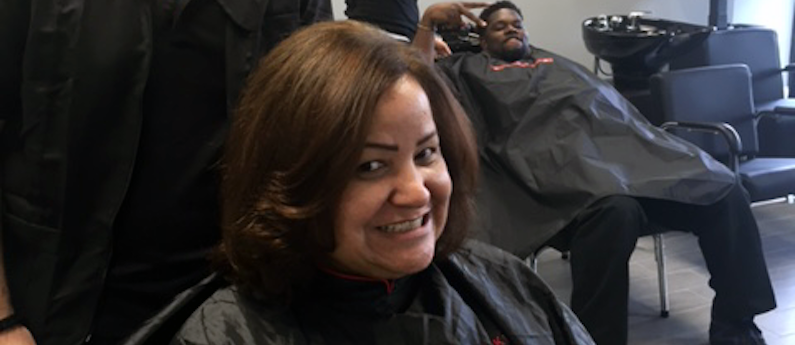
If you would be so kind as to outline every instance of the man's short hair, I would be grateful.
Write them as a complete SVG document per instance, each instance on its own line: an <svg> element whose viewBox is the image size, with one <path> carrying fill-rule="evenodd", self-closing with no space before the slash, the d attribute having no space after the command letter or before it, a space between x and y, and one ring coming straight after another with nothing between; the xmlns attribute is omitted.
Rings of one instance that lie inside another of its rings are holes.
<svg viewBox="0 0 795 345"><path fill-rule="evenodd" d="M516 11L519 15L519 16L523 18L523 15L521 11L515 4L510 1L499 1L485 8L481 13L479 17L482 20L488 22L488 18L495 12L501 9L510 9Z"/></svg>

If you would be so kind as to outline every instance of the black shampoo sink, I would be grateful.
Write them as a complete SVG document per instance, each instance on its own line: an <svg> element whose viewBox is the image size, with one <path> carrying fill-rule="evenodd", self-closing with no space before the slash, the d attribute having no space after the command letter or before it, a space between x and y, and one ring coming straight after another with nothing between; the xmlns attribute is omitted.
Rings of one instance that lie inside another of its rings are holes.
<svg viewBox="0 0 795 345"><path fill-rule="evenodd" d="M602 15L586 19L582 24L582 33L587 50L599 59L609 62L612 68L614 84L619 89L648 89L648 78L658 71L673 58L686 52L705 40L712 31L711 27L667 20L645 17L638 13L631 13L627 15Z"/></svg>

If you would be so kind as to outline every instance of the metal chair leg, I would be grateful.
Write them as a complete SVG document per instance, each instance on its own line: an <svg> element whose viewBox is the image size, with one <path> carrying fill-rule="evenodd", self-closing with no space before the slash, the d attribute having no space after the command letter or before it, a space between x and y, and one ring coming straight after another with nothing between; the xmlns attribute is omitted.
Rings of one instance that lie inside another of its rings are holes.
<svg viewBox="0 0 795 345"><path fill-rule="evenodd" d="M657 263L658 273L659 292L660 302L660 313L661 317L667 318L669 314L668 290L666 272L664 250L664 243L662 234L654 234L653 236L655 251L655 258Z"/></svg>
<svg viewBox="0 0 795 345"><path fill-rule="evenodd" d="M657 262L660 306L660 313L661 317L665 318L669 317L669 312L668 289L665 263L664 246L663 235L660 233L652 235L654 243L655 261ZM537 272L538 255L543 248L539 248L537 251L529 255L525 260L525 262L532 270ZM563 259L568 259L569 255L570 255L568 251L561 252Z"/></svg>

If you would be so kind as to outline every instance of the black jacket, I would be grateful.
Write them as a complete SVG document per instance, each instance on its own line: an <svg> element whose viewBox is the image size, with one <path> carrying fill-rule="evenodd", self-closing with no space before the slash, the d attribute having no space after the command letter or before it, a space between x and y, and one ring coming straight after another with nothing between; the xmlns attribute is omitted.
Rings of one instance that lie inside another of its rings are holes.
<svg viewBox="0 0 795 345"><path fill-rule="evenodd" d="M15 310L23 316L39 344L81 344L88 334L111 256L114 220L125 197L135 159L142 119L142 99L152 52L152 12L148 1L0 0L0 109L0 174L3 206L2 217L3 252L8 282ZM331 16L329 1L217 0L227 14L226 47L227 105L232 108L246 76L261 55L300 25Z"/></svg>
<svg viewBox="0 0 795 345"><path fill-rule="evenodd" d="M594 344L590 337L571 311L557 299L549 289L527 265L514 256L482 243L472 242L446 260L436 263L414 276L396 281L389 292L383 282L362 282L342 281L338 278L317 278L309 295L300 295L290 308L265 305L232 288L221 289L196 310L173 341L171 345L248 344L298 345L309 344L410 344L414 345L467 344Z"/></svg>
<svg viewBox="0 0 795 345"><path fill-rule="evenodd" d="M527 256L564 227L575 215L595 200L608 195L625 195L656 198L698 204L709 204L722 198L736 182L733 174L723 165L695 146L650 124L632 105L611 86L577 64L563 57L533 47L531 57L512 63L506 63L482 53L463 53L438 61L437 66L449 79L476 130L482 171L480 194L478 200L480 238L522 257Z"/></svg>

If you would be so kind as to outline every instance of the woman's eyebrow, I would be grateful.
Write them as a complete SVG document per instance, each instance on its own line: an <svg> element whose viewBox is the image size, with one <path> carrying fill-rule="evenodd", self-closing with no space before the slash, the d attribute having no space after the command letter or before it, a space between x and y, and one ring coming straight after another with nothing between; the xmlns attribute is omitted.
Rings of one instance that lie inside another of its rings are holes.
<svg viewBox="0 0 795 345"><path fill-rule="evenodd" d="M386 144L374 142L365 142L365 148L369 148L385 150L392 151L398 151L399 147L396 145L390 144ZM437 131L434 130L423 137L417 141L417 147L429 141L437 135Z"/></svg>
<svg viewBox="0 0 795 345"><path fill-rule="evenodd" d="M435 130L434 130L419 140L418 139L417 145L419 146L425 143L433 138L437 135L437 131Z"/></svg>
<svg viewBox="0 0 795 345"><path fill-rule="evenodd" d="M369 148L385 150L392 151L398 151L398 146L396 145L385 144L379 143L368 142L366 143L365 144L365 148Z"/></svg>

